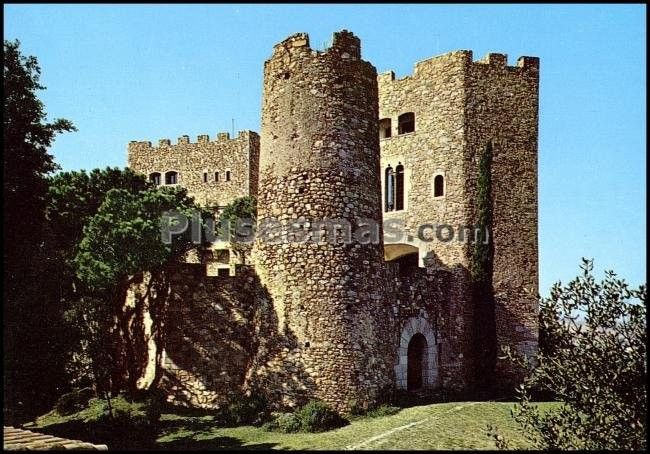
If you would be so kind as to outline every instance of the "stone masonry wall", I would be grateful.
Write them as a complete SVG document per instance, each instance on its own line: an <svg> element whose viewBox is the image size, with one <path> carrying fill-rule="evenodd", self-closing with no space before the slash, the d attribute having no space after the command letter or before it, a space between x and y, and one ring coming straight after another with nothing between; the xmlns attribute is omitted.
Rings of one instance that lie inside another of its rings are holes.
<svg viewBox="0 0 650 454"><path fill-rule="evenodd" d="M473 321L473 302L468 271L471 267L471 243L466 232L466 241L460 241L459 233L463 226L473 227L476 219L477 174L479 157L490 139L494 145L492 175L494 267L493 280L496 299L495 310L497 346L511 344L524 353L532 353L537 345L537 310L535 298L523 295L521 288L537 289L537 153L538 58L522 57L516 67L507 67L505 56L491 53L483 61L473 62L471 51L458 51L418 62L413 75L397 80L392 72L379 75L380 119L391 118L392 136L381 140L382 187L386 187L384 169L402 164L405 171L405 201L403 211L384 211L384 219L404 221L407 235L403 242L418 247L422 265L428 254L434 254L453 275L450 292L451 316L455 323L449 326L450 347L453 352L447 359L457 368L457 384L462 387L470 382L478 357ZM446 229L429 241L418 238L417 228L426 224L448 224L452 230ZM406 111L415 113L415 131L398 135L398 116ZM444 176L444 196L434 197L433 180L437 174ZM497 383L506 377L500 370ZM451 232L453 241L444 241Z"/></svg>
<svg viewBox="0 0 650 454"><path fill-rule="evenodd" d="M153 329L157 345L156 357L158 386L166 393L169 402L181 406L196 408L217 408L244 391L245 377L257 347L254 319L262 317L257 312L265 297L252 267L238 266L236 276L206 276L205 266L198 264L179 264L134 286L130 293L135 300L146 299L149 304L144 307L157 308L151 312L157 328Z"/></svg>
<svg viewBox="0 0 650 454"><path fill-rule="evenodd" d="M158 171L161 175L161 182L165 185L165 172L172 171L178 172L177 184L185 187L198 203L206 207L222 207L239 197L257 194L259 147L259 135L251 131L240 131L237 137L231 139L228 133L219 133L216 140L210 141L208 135L200 135L196 142L190 142L188 135L179 138L177 144L172 145L169 139L161 139L157 147L152 147L151 142L130 142L128 148L128 165L132 170L148 175ZM230 182L226 178L226 171L230 171ZM214 179L218 171L218 182Z"/></svg>
<svg viewBox="0 0 650 454"><path fill-rule="evenodd" d="M307 34L296 34L275 46L272 58L265 63L260 165L260 196L258 206L258 228L274 217L284 225L276 232L259 232L254 249L254 259L262 284L266 286L273 300L279 335L287 339L283 350L269 351L265 358L259 358L257 381L266 389L281 390L277 395L283 405L294 405L310 398L321 398L342 411L353 399L362 405L374 403L393 382L392 359L379 352L387 341L384 333L378 330L376 319L390 320L382 285L377 281L383 274L383 249L381 244L349 243L328 241L332 235L305 242L292 241L287 231L291 223L313 228L313 223L326 219L344 220L355 228L365 219L374 220L381 230L376 70L361 58L359 38L346 31L334 34L333 46L323 53L310 49ZM281 243L271 244L270 239L279 239Z"/></svg>
<svg viewBox="0 0 650 454"><path fill-rule="evenodd" d="M468 391L480 368L478 322L470 277L473 231L476 215L478 159L489 141L493 142L492 193L494 267L492 280L495 296L496 347L511 345L524 355L536 351L538 336L536 291L538 279L537 219L537 158L539 59L522 56L514 67L507 66L507 56L493 53L474 63L471 51L455 51L416 63L413 74L397 80L392 72L377 75L374 66L361 59L360 40L346 30L334 34L333 46L322 52L311 50L307 33L295 34L275 46L272 57L265 62L261 136L246 130L233 139L221 132L215 141L201 135L195 144L183 135L175 146L163 138L155 148L148 142L131 142L128 147L129 167L146 175L159 171L163 185L166 171L178 171L178 181L201 205L217 209L246 194L258 196L258 233L248 266L236 265L225 244L216 244L212 266L233 268L230 276L206 276L206 265L183 264L166 275L154 294L166 299L159 360L162 387L175 404L213 409L243 391L264 392L277 407L294 407L314 397L342 411L353 401L370 407L385 398L390 390L406 387L408 342L418 332L427 340L424 368L426 386ZM385 168L404 166L404 208L398 211L385 211ZM376 223L375 236L383 239L382 221L402 222L403 237L376 243L359 241L354 235L367 219ZM338 219L350 225L352 237L338 231L338 242L332 242L333 231L316 229L318 221ZM509 388L518 373L497 362L495 382ZM398 135L398 116L411 111L415 116L415 131ZM400 258L416 251L420 267L400 271ZM392 137L379 139L380 119L391 119ZM444 176L444 195L434 197L434 177ZM276 229L268 229L267 221L280 221ZM308 238L295 237L307 231L316 231Z"/></svg>
<svg viewBox="0 0 650 454"><path fill-rule="evenodd" d="M381 139L382 188L385 188L385 170L389 165L394 169L401 163L405 171L405 199L404 210L383 212L383 220L402 221L406 235L403 241L418 248L422 267L426 258L434 256L442 268L451 273L449 295L453 296L449 309L450 321L443 345L443 363L450 372L447 386L459 389L466 388L471 376L473 347L471 332L473 316L468 270L470 263L468 243L458 240L458 227L471 225L470 197L465 184L466 169L470 162L464 134L465 123L466 75L467 62L471 60L471 52L456 51L416 63L414 74L397 80L392 72L379 74L379 119L391 118L392 137ZM415 113L415 131L398 135L398 116L407 112ZM444 175L445 190L443 197L434 197L433 184L436 175ZM445 241L449 236L448 229L436 231L436 225L449 225L453 230L451 241ZM422 231L423 240L418 238L418 229L426 224L431 226Z"/></svg>
<svg viewBox="0 0 650 454"><path fill-rule="evenodd" d="M519 57L516 66L507 66L507 55L492 53L470 66L467 81L467 123L466 132L467 143L476 163L489 140L493 143L492 177L494 267L493 272L493 286L495 294L495 312L497 347L509 345L522 354L531 355L537 350L538 336L538 307L537 299L538 283L537 162L539 59L534 57ZM506 389L511 387L518 374L508 369L504 363L497 362L496 381ZM476 164L467 175L468 186L476 186Z"/></svg>

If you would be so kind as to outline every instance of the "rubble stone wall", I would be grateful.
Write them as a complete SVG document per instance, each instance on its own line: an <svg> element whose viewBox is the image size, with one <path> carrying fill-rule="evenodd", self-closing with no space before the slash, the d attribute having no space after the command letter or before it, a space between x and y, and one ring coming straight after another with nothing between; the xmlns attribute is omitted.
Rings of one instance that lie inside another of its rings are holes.
<svg viewBox="0 0 650 454"><path fill-rule="evenodd" d="M264 388L281 390L284 403L290 405L312 398L324 400L339 409L346 409L353 400L362 405L374 403L394 381L392 359L382 352L387 341L376 320L390 321L382 284L383 258L379 178L378 107L376 69L361 58L360 41L351 32L334 33L333 45L323 53L311 50L307 34L296 34L275 46L273 56L265 63L259 186L258 227L274 217L284 223L279 232L259 233L254 249L254 260L262 283L267 286L277 315L279 333L292 339L286 355L275 351L259 364L259 380L265 380ZM292 241L286 231L290 224L309 225L327 219L344 220L356 232L366 219L374 221L378 229L376 242L367 244L357 241L332 241L331 234L305 242ZM279 245L269 242L273 238L281 239Z"/></svg>

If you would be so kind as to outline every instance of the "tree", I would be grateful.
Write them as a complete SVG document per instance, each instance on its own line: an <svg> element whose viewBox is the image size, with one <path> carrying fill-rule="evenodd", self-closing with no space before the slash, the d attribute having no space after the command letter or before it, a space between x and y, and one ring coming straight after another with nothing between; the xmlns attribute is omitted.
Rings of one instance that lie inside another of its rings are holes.
<svg viewBox="0 0 650 454"><path fill-rule="evenodd" d="M106 331L106 326L112 325L112 314L104 307L100 307L97 300L77 277L74 260L83 237L83 229L96 213L111 189L122 189L134 195L151 187L145 177L130 170L109 167L101 169L61 172L49 178L45 215L46 221L40 262L44 271L40 278L40 287L44 298L49 300L51 305L59 308L62 312L61 328L52 341L62 351L65 378L71 386L83 387L110 381L109 368L100 365L110 364L110 338L101 337Z"/></svg>
<svg viewBox="0 0 650 454"><path fill-rule="evenodd" d="M3 211L4 305L4 362L5 370L4 403L5 417L10 420L28 417L38 411L55 393L61 381L54 377L44 383L36 383L35 378L50 365L56 366L57 346L51 340L57 333L52 321L61 316L57 308L51 306L41 293L38 285L34 285L42 274L38 259L44 221L45 196L47 189L46 175L58 168L47 150L58 133L76 130L70 121L61 118L48 123L43 103L36 97L36 91L46 88L39 83L40 69L36 57L22 55L17 41L4 41L4 59L3 82L4 94L3 137L4 141L3 166Z"/></svg>
<svg viewBox="0 0 650 454"><path fill-rule="evenodd" d="M243 261L247 253L249 253L252 246L252 237L245 234L250 226L250 233L255 226L257 211L257 199L253 196L245 196L236 199L224 208L219 217L219 233L229 239L232 250L239 255ZM224 231L227 227L228 231Z"/></svg>
<svg viewBox="0 0 650 454"><path fill-rule="evenodd" d="M474 308L474 348L477 353L477 360L475 366L475 385L477 396L483 398L491 395L494 391L494 375L497 353L496 343L495 304L492 279L493 273L494 245L491 237L492 231L492 216L493 208L491 175L492 171L492 142L490 140L481 154L478 165L476 207L477 205L477 223L476 227L478 234L472 252L472 260L470 271L472 286L472 296Z"/></svg>
<svg viewBox="0 0 650 454"><path fill-rule="evenodd" d="M86 304L82 312L95 326L94 344L88 349L94 353L95 370L113 370L113 374L97 385L105 391L108 386L114 394L123 389L136 394L144 362L137 352L147 352L146 348L141 348L142 336L134 331L133 320L151 317L157 322L158 307L126 307L125 302L128 289L141 278L143 272L158 274L170 263L182 259L189 250L205 248L205 240L198 245L193 241L191 229L172 237L170 244L161 240L161 229L165 223L170 223L182 216L186 219L207 219L210 213L198 207L183 188L153 188L133 193L123 189L113 189L108 192L97 212L83 229L83 236L74 261L77 276L87 290L86 297L90 297L96 306Z"/></svg>
<svg viewBox="0 0 650 454"><path fill-rule="evenodd" d="M47 258L52 264L52 272L56 273L61 295L74 298L74 294L80 283L76 280L74 260L83 236L83 229L97 212L111 189L120 189L132 194L137 194L151 187L143 175L137 174L131 170L108 167L104 169L95 169L89 172L83 170L58 173L48 180L49 185L47 195L45 241L44 248L47 252Z"/></svg>
<svg viewBox="0 0 650 454"><path fill-rule="evenodd" d="M641 450L646 448L647 425L646 285L633 290L612 271L607 271L601 283L597 283L592 273L594 261L583 259L582 274L562 288L559 282L552 287L549 298L540 300L540 330L546 343L530 365L536 363L519 389L519 403L513 410L514 418L521 424L534 447L540 449L621 449ZM560 410L541 413L531 401L531 396L540 391L552 393L561 404ZM504 355L512 361L523 362L507 350ZM497 437L498 446L507 447L507 441ZM492 435L498 437L496 429L490 428Z"/></svg>

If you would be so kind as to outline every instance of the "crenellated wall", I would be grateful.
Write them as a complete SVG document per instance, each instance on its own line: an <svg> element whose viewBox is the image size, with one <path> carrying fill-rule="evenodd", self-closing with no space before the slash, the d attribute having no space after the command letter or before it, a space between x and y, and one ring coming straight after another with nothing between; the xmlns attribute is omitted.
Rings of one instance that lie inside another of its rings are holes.
<svg viewBox="0 0 650 454"><path fill-rule="evenodd" d="M259 135L251 131L240 131L236 138L230 138L229 133L218 133L216 140L210 141L209 135L199 135L196 142L190 142L189 136L179 136L177 143L172 145L170 139L160 139L158 146L152 146L151 142L143 141L131 141L128 146L128 166L135 171L148 175L155 172L161 173L161 183L165 183L165 173L169 171L178 172L177 184L185 187L198 203L207 207L223 207L237 198L257 194L259 148ZM219 180L215 180L215 172L219 172ZM226 172L230 172L230 182L226 177Z"/></svg>
<svg viewBox="0 0 650 454"><path fill-rule="evenodd" d="M516 66L507 66L507 55L491 53L470 66L468 71L466 115L468 119L465 134L468 148L475 162L488 143L492 141L492 241L494 252L492 281L494 293L494 310L497 349L509 345L521 354L530 355L536 353L538 341L538 225L537 176L539 59L534 57L519 57ZM503 362L497 361L495 379L497 386L508 389L520 378L520 371L513 371ZM470 169L466 180L469 188L476 188L477 168L475 164Z"/></svg>
<svg viewBox="0 0 650 454"><path fill-rule="evenodd" d="M534 298L522 296L521 287L537 290L537 123L539 60L532 57L521 57L514 67L507 66L507 56L491 52L482 60L472 61L472 51L456 51L418 62L412 75L399 79L391 71L379 75L379 119L391 119L391 136L380 139L384 219L403 222L408 236L403 242L417 245L421 267L428 254L434 253L444 266L455 273L451 283L454 294L451 310L456 323L451 326L450 361L458 366L457 374L465 380L460 386L470 385L483 354L476 346L494 340L477 338L486 334L475 326L484 322L476 318L476 305L481 304L474 295L469 271L472 267L473 229L477 222L477 182L479 158L489 140L493 141L492 190L494 269L492 279L496 296L494 312L497 346L513 344L523 353L533 353L537 344L537 310ZM386 168L396 169L398 165L404 166L404 205L402 210L386 210ZM399 134L399 116L410 111L415 114L415 131ZM434 193L434 178L443 176L444 192L440 197ZM418 228L425 225L434 226L422 231L424 238L418 235ZM460 234L464 227L470 227L462 240ZM501 373L496 381L506 382ZM447 225L436 232L435 227Z"/></svg>
<svg viewBox="0 0 650 454"><path fill-rule="evenodd" d="M408 388L410 343L420 333L423 387L467 392L481 382L485 353L507 344L528 355L537 350L537 299L523 292L524 287L536 293L538 277L537 222L537 159L539 59L521 56L515 66L508 66L506 55L493 53L475 62L471 51L459 50L418 62L412 75L397 80L392 72L377 75L375 68L361 57L360 39L345 30L334 34L333 45L325 51L311 50L307 33L294 34L274 47L272 57L265 62L261 136L246 130L233 139L221 132L214 141L202 134L194 144L184 135L173 145L165 138L154 148L149 141L129 143L129 167L143 173L178 171L178 180L200 204L217 209L244 195L258 195L258 233L249 266L237 266L218 249L211 265L233 268L230 276L207 276L205 265L185 264L170 272L157 293L167 299L159 359L162 386L173 403L211 409L244 391L263 392L278 407L294 407L312 398L322 399L342 411L353 401L370 407L396 390ZM478 218L478 164L488 142L492 142L491 193L493 268L490 278L494 293L491 323L484 329L472 280L473 230ZM368 219L377 222L379 243L331 241L331 230L300 239L289 234L327 219L344 220L355 230ZM386 172L387 167L404 167L404 204L401 210L386 211ZM517 374L498 362L492 380L509 390ZM383 237L382 220L403 222L403 238ZM398 134L399 115L410 112L415 115L414 131ZM391 119L391 137L380 139L379 120ZM443 195L434 194L434 180L443 176ZM280 221L276 230L265 229L267 221Z"/></svg>

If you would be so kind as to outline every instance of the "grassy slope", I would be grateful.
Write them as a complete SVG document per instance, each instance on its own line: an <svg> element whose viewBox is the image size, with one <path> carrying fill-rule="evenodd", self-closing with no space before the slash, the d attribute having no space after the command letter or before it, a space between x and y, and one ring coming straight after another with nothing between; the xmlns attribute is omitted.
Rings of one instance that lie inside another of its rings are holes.
<svg viewBox="0 0 650 454"><path fill-rule="evenodd" d="M528 446L517 425L510 416L511 403L479 402L462 402L438 404L407 408L392 416L376 418L364 418L353 421L350 425L337 430L318 434L284 434L266 431L254 427L218 428L212 427L210 416L200 417L182 417L166 414L161 418L166 427L157 442L161 447L194 449L199 448L212 449L241 447L252 449L343 449L353 447L357 449L495 449L495 445L486 434L486 427L488 423L499 427L501 433L510 440L513 448L524 448ZM544 408L555 404L543 403ZM415 423L409 427L404 426Z"/></svg>

